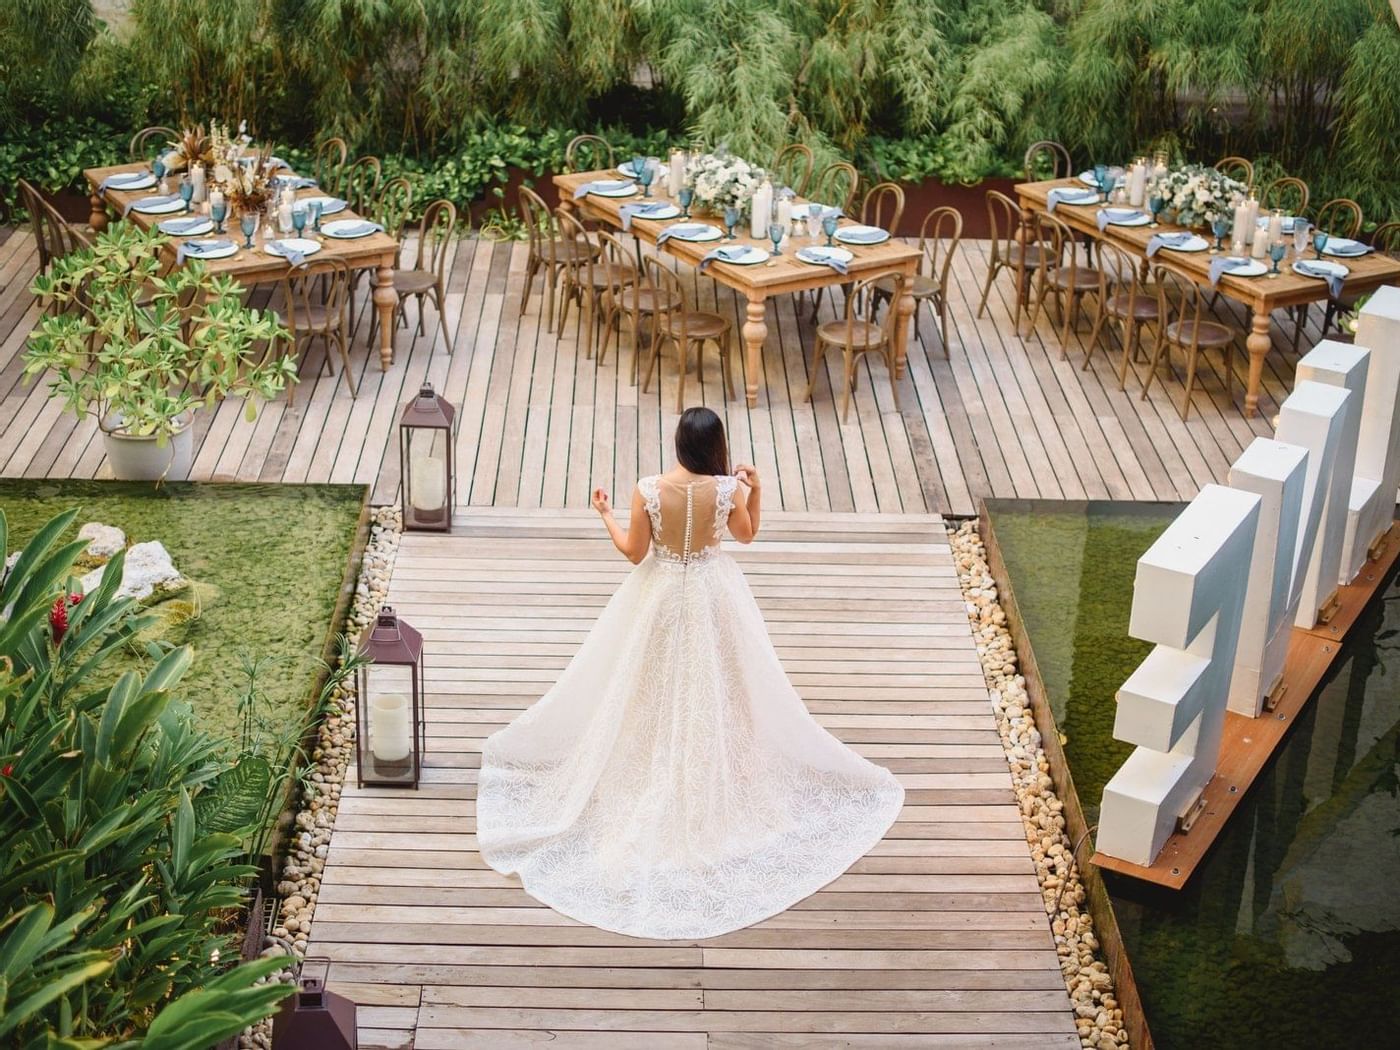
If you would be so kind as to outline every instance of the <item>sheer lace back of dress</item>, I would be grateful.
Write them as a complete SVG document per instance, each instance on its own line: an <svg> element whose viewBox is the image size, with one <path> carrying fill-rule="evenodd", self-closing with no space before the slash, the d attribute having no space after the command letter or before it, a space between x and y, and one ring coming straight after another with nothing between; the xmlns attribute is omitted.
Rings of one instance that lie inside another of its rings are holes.
<svg viewBox="0 0 1400 1050"><path fill-rule="evenodd" d="M670 480L658 475L641 479L638 483L651 522L653 549L658 560L675 563L691 564L707 560L718 553L732 507L737 479L727 476L703 477L684 482Z"/></svg>

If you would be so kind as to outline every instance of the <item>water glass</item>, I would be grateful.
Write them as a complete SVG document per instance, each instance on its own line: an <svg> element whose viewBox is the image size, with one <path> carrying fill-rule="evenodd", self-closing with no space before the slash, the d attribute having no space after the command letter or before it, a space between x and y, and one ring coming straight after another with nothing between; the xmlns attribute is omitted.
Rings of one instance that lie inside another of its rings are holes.
<svg viewBox="0 0 1400 1050"><path fill-rule="evenodd" d="M1230 218L1220 213L1212 219L1211 228L1215 236L1216 242L1213 251L1217 254L1223 250L1223 238L1230 230L1232 224Z"/></svg>
<svg viewBox="0 0 1400 1050"><path fill-rule="evenodd" d="M642 166L637 171L637 181L643 186L643 197L651 197L651 186L655 176L655 171L649 159L644 159Z"/></svg>
<svg viewBox="0 0 1400 1050"><path fill-rule="evenodd" d="M680 190L678 196L679 202L682 209L682 219L690 219L690 207L694 198L694 191L692 187L688 186L683 186Z"/></svg>
<svg viewBox="0 0 1400 1050"><path fill-rule="evenodd" d="M1112 188L1108 178L1109 168L1107 164L1096 164L1094 167L1094 176L1096 187L1100 195L1103 202L1107 203Z"/></svg>
<svg viewBox="0 0 1400 1050"><path fill-rule="evenodd" d="M311 200L306 206L313 231L317 233L321 232L321 221L323 206L321 200Z"/></svg>
<svg viewBox="0 0 1400 1050"><path fill-rule="evenodd" d="M186 176L181 182L179 189L179 195L183 204L185 214L191 212L191 203L194 193L194 186L192 181Z"/></svg>
<svg viewBox="0 0 1400 1050"><path fill-rule="evenodd" d="M1287 244L1282 240L1273 242L1269 246L1268 253L1273 265L1269 276L1274 279L1280 275L1280 263L1286 255L1287 249Z"/></svg>
<svg viewBox="0 0 1400 1050"><path fill-rule="evenodd" d="M1318 260L1322 259L1323 250L1329 239L1327 232L1319 228L1314 231L1312 239L1312 244Z"/></svg>
<svg viewBox="0 0 1400 1050"><path fill-rule="evenodd" d="M1160 196L1154 195L1149 197L1148 203L1151 214L1151 226L1155 228L1159 225L1158 217L1165 205L1165 200Z"/></svg>
<svg viewBox="0 0 1400 1050"><path fill-rule="evenodd" d="M834 247L833 236L838 227L839 221L839 216L833 211L823 215L821 222L821 228L826 237L826 247Z"/></svg>
<svg viewBox="0 0 1400 1050"><path fill-rule="evenodd" d="M1295 254L1301 256L1305 251L1309 242L1311 225L1308 221L1300 217L1294 217L1293 235Z"/></svg>
<svg viewBox="0 0 1400 1050"><path fill-rule="evenodd" d="M307 209L305 205L299 203L293 205L292 212L292 222L294 231L299 238L303 236L307 221Z"/></svg>
<svg viewBox="0 0 1400 1050"><path fill-rule="evenodd" d="M787 231L785 227L782 223L771 223L768 228L768 233L773 245L773 250L775 255L781 254L781 243Z"/></svg>
<svg viewBox="0 0 1400 1050"><path fill-rule="evenodd" d="M259 227L259 215L257 211L251 209L240 213L239 222L241 231L245 238L244 249L254 249L253 238Z"/></svg>
<svg viewBox="0 0 1400 1050"><path fill-rule="evenodd" d="M724 209L723 220L726 227L728 239L735 239L734 229L738 224L740 216L739 210L733 206L728 206Z"/></svg>
<svg viewBox="0 0 1400 1050"><path fill-rule="evenodd" d="M640 155L633 155L630 162L631 171L633 178L640 181L643 170L647 163L647 158Z"/></svg>
<svg viewBox="0 0 1400 1050"><path fill-rule="evenodd" d="M228 206L226 201L221 200L210 204L210 214L215 224L215 232L220 234L224 233L224 222L228 213Z"/></svg>

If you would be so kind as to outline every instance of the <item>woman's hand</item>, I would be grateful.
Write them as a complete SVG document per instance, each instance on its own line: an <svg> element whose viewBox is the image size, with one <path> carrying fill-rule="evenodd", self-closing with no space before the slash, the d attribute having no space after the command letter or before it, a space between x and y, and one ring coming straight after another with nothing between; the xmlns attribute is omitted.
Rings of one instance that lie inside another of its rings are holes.
<svg viewBox="0 0 1400 1050"><path fill-rule="evenodd" d="M594 490L591 503L594 509L601 515L605 516L611 514L612 509L607 491L600 487Z"/></svg>
<svg viewBox="0 0 1400 1050"><path fill-rule="evenodd" d="M750 464L740 464L735 467L734 475L737 479L753 490L760 490L761 484L756 467Z"/></svg>

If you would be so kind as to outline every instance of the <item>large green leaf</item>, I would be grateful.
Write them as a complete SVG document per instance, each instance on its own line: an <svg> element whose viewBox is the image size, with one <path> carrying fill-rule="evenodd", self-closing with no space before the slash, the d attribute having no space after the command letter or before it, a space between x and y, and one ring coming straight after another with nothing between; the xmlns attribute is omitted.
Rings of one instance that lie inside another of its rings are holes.
<svg viewBox="0 0 1400 1050"><path fill-rule="evenodd" d="M271 789L273 775L269 762L260 756L245 755L231 768L222 774L212 786L195 799L195 813L201 833L223 832L242 836L254 829L262 814L263 806Z"/></svg>

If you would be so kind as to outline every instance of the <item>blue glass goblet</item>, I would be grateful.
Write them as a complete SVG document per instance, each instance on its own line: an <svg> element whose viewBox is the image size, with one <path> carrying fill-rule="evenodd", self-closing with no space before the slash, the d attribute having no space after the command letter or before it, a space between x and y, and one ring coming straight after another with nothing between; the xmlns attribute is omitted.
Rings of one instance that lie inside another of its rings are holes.
<svg viewBox="0 0 1400 1050"><path fill-rule="evenodd" d="M640 155L633 155L630 162L631 174L634 179L640 180L641 174L643 167L646 163L646 158Z"/></svg>
<svg viewBox="0 0 1400 1050"><path fill-rule="evenodd" d="M1101 163L1095 164L1093 169L1096 188L1106 201L1110 188L1108 182L1108 177L1109 165Z"/></svg>
<svg viewBox="0 0 1400 1050"><path fill-rule="evenodd" d="M1149 209L1151 213L1151 226L1155 227L1159 226L1158 216L1165 206L1165 200L1160 196L1154 195L1149 197Z"/></svg>
<svg viewBox="0 0 1400 1050"><path fill-rule="evenodd" d="M1277 278L1280 274L1280 263L1286 255L1287 249L1287 244L1281 239L1270 244L1268 252L1269 256L1272 261L1272 269L1269 274L1269 278Z"/></svg>
<svg viewBox="0 0 1400 1050"><path fill-rule="evenodd" d="M179 195L183 203L184 210L187 214L191 209L191 204L194 193L194 186L188 177L181 181L179 189Z"/></svg>
<svg viewBox="0 0 1400 1050"><path fill-rule="evenodd" d="M637 171L637 180L643 188L643 196L649 198L651 194L650 188L653 182L655 175L655 171L649 159L644 159L642 165Z"/></svg>
<svg viewBox="0 0 1400 1050"><path fill-rule="evenodd" d="M321 232L321 221L323 209L323 203L319 200L314 200L307 203L307 208L313 231L317 233Z"/></svg>
<svg viewBox="0 0 1400 1050"><path fill-rule="evenodd" d="M724 209L723 220L726 227L728 239L735 239L734 229L738 224L740 215L739 210L733 206L728 206Z"/></svg>
<svg viewBox="0 0 1400 1050"><path fill-rule="evenodd" d="M210 204L210 213L215 225L215 232L220 234L224 233L224 222L228 213L228 206L225 201L219 200Z"/></svg>
<svg viewBox="0 0 1400 1050"><path fill-rule="evenodd" d="M678 197L682 210L682 218L686 219L690 219L690 207L694 198L694 191L692 187L684 186L679 191Z"/></svg>
<svg viewBox="0 0 1400 1050"><path fill-rule="evenodd" d="M253 238L257 231L259 222L259 215L257 211L251 209L240 213L239 222L241 231L245 237L244 248L250 250L254 248Z"/></svg>
<svg viewBox="0 0 1400 1050"><path fill-rule="evenodd" d="M306 205L301 204L295 204L292 209L292 224L297 237L302 237L305 229L308 217Z"/></svg>
<svg viewBox="0 0 1400 1050"><path fill-rule="evenodd" d="M1211 229L1215 236L1216 240L1215 246L1212 252L1217 253L1223 251L1223 237L1229 232L1231 224L1230 219L1223 214L1213 217L1211 224Z"/></svg>
<svg viewBox="0 0 1400 1050"><path fill-rule="evenodd" d="M773 245L773 250L775 255L781 254L781 243L787 231L783 223L771 223L768 228L768 233Z"/></svg>
<svg viewBox="0 0 1400 1050"><path fill-rule="evenodd" d="M1318 229L1313 233L1312 242L1317 260L1322 260L1323 251L1329 239L1327 232L1321 229Z"/></svg>
<svg viewBox="0 0 1400 1050"><path fill-rule="evenodd" d="M833 212L822 215L821 228L826 237L826 247L834 247L833 237L838 227L839 221L839 216Z"/></svg>

